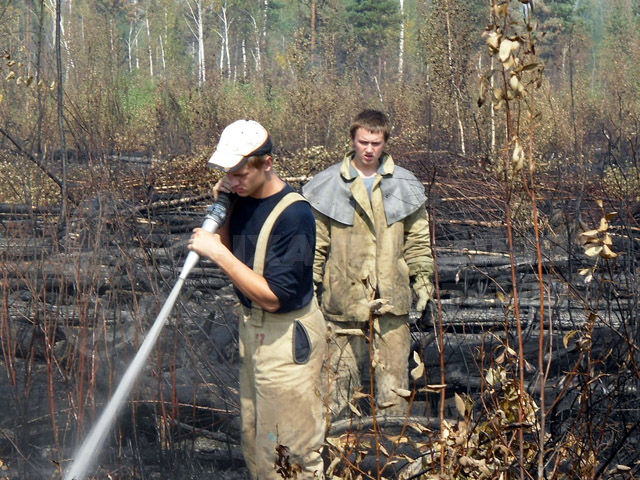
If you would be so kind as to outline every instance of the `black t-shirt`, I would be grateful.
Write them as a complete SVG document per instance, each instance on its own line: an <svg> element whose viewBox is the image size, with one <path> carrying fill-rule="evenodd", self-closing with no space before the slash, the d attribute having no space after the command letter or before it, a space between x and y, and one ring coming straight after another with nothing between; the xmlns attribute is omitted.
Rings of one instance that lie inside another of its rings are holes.
<svg viewBox="0 0 640 480"><path fill-rule="evenodd" d="M299 201L286 208L276 221L270 235L263 274L270 288L279 299L280 309L275 313L286 313L306 306L313 298L313 264L315 249L315 221L310 207L307 202ZM229 231L233 254L249 267L253 268L256 244L261 229L267 217L280 200L288 193L295 191L288 183L283 190L267 198L237 197L229 221ZM235 291L243 305L250 307L252 301L236 288Z"/></svg>

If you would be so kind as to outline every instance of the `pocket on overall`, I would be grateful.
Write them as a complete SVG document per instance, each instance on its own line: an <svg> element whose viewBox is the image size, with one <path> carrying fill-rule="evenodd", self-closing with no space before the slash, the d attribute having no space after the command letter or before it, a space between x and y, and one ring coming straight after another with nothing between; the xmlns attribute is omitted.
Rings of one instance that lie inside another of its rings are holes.
<svg viewBox="0 0 640 480"><path fill-rule="evenodd" d="M312 347L310 338L306 328L304 326L300 321L296 320L295 325L293 339L293 356L295 363L300 364L307 363L310 357Z"/></svg>

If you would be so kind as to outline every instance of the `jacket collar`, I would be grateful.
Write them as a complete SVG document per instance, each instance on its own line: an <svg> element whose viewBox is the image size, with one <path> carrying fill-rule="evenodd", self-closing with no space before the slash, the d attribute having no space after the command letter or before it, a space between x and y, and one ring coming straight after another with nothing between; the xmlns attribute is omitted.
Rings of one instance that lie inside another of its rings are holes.
<svg viewBox="0 0 640 480"><path fill-rule="evenodd" d="M356 200L353 196L351 188L358 175L351 163L353 152L345 157L342 162L338 162L318 174L303 187L303 193L312 206L322 214L340 223L347 225L353 225L356 205ZM378 171L382 176L379 183L383 194L383 202L388 225L404 219L422 206L426 200L424 187L418 179L406 169L394 165L390 155L384 154Z"/></svg>
<svg viewBox="0 0 640 480"><path fill-rule="evenodd" d="M352 181L357 178L358 174L352 162L355 155L355 151L351 151L343 159L340 169L341 176L347 181ZM385 176L392 175L395 167L392 157L384 151L381 156L380 165L377 171L380 175Z"/></svg>

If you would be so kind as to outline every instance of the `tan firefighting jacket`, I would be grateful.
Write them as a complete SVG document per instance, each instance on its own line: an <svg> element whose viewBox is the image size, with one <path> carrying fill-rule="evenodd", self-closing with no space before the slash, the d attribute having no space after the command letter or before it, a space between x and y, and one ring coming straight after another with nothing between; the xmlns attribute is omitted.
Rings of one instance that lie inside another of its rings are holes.
<svg viewBox="0 0 640 480"><path fill-rule="evenodd" d="M313 207L316 220L316 250L314 264L314 281L321 286L321 307L328 321L368 321L371 299L382 299L388 302L391 315L407 315L413 302L409 278L419 274L426 274L430 280L434 267L430 243L429 225L424 203L426 199L423 186L409 171L395 165L390 155L384 153L374 183L370 199L364 183L351 164L353 151L339 163L320 173L303 188L303 193Z"/></svg>

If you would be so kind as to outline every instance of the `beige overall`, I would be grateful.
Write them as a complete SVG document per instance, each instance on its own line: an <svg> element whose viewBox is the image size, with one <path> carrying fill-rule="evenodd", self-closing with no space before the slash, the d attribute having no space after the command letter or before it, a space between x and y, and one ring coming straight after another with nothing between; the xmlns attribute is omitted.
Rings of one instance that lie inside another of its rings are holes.
<svg viewBox="0 0 640 480"><path fill-rule="evenodd" d="M324 475L321 454L325 431L324 405L321 393L321 372L326 350L326 325L315 298L300 310L282 314L269 313L256 306L242 308L239 329L241 414L242 418L242 445L244 457L253 479L267 480L284 478L276 471L277 447L286 445L290 453L290 462L297 473L297 479L323 479ZM267 246L271 230L280 213L293 202L305 200L298 193L289 193L278 203L265 222L258 237L253 268L256 273L263 275ZM296 358L296 335L307 335L311 348L305 358Z"/></svg>

